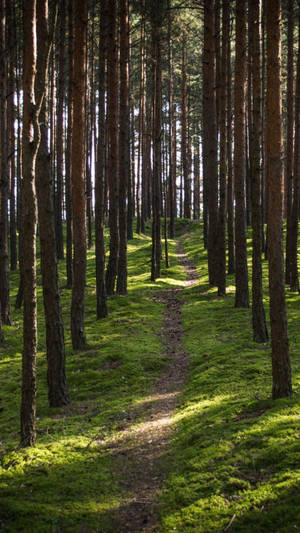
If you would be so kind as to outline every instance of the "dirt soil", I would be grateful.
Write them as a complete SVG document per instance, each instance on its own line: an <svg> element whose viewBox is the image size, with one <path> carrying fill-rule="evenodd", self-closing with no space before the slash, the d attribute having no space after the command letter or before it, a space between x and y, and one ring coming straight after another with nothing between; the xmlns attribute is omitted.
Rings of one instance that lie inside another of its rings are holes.
<svg viewBox="0 0 300 533"><path fill-rule="evenodd" d="M160 333L165 348L164 353L170 360L164 373L154 384L150 395L138 406L128 414L118 435L112 440L105 443L104 448L109 449L113 456L114 467L122 477L122 489L132 496L117 509L114 519L115 524L113 531L117 533L133 533L142 532L147 533L159 531L157 502L159 493L163 484L168 466L168 446L174 423L173 415L178 403L180 395L186 381L189 358L182 345L182 333L181 308L184 302L179 297L182 288L177 288L164 291L155 296L155 300L165 304L163 327ZM178 243L177 250L177 256L186 273L185 287L195 284L198 276L194 267Z"/></svg>

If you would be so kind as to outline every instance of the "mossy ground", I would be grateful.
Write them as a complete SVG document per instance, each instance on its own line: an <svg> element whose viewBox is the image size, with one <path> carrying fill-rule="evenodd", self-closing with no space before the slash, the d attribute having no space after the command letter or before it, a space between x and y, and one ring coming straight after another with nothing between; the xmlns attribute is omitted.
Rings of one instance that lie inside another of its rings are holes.
<svg viewBox="0 0 300 533"><path fill-rule="evenodd" d="M272 401L271 396L271 361L269 344L258 345L252 341L251 310L234 308L234 278L228 277L227 298L218 298L216 289L209 288L207 274L206 255L202 247L202 239L198 230L195 226L183 240L185 251L194 262L199 272L199 283L192 288L184 290L183 297L186 303L183 307L184 343L191 359L189 383L184 393L183 404L177 413L177 429L172 442L171 474L165 486L161 506L162 531L217 533L227 530L231 532L288 533L300 530L300 356L299 295L287 292L287 304L294 393L291 399ZM264 262L264 291L267 296L267 263ZM266 309L268 316L268 298L265 297Z"/></svg>
<svg viewBox="0 0 300 533"><path fill-rule="evenodd" d="M66 289L64 262L60 262L60 283L65 326L68 381L72 402L67 409L50 409L47 404L45 337L41 285L39 280L39 335L37 409L37 445L32 449L18 450L21 379L22 311L13 311L13 326L4 328L6 342L0 349L0 415L1 419L0 522L3 531L48 532L115 531L111 515L127 498L113 463L113 456L109 449L98 448L97 442L121 431L129 410L147 399L152 383L167 362L159 333L162 323L163 306L151 298L155 291L182 284L184 275L175 258L175 242L170 243L171 268L167 271L162 267L162 276L154 285L150 280L151 243L148 236L136 237L128 245L129 296L115 296L109 299L109 318L99 321L95 320L95 282L94 249L89 250L86 296L86 330L88 345L84 351L73 353L70 341L70 291ZM233 519L229 531L288 533L300 529L300 418L299 395L300 378L299 296L287 292L287 300L294 394L291 400L271 401L270 345L256 345L252 340L250 310L234 309L234 293L233 278L228 277L228 293L225 299L218 298L215 290L208 287L206 258L198 224L184 221L178 225L186 251L198 267L199 283L182 291L184 336L183 341L191 359L190 378L183 395L183 402L175 417L176 429L170 447L170 473L165 483L160 506L162 531L211 533L223 531ZM12 302L17 289L17 275L12 274Z"/></svg>

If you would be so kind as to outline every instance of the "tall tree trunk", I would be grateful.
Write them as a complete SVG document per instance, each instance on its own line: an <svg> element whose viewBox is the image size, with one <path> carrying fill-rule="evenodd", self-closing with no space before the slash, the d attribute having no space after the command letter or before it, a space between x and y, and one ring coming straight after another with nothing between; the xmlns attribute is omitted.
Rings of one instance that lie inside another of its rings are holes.
<svg viewBox="0 0 300 533"><path fill-rule="evenodd" d="M108 143L108 164L107 168L109 191L109 215L110 241L109 245L110 251L108 264L106 274L106 286L108 295L112 295L114 292L118 267L119 247L119 194L118 171L118 129L117 124L118 102L118 58L117 35L117 5L116 0L110 0L109 4L108 19L107 56L107 109Z"/></svg>
<svg viewBox="0 0 300 533"><path fill-rule="evenodd" d="M23 225L23 242L25 253L23 259L23 279L24 299L23 336L22 377L21 422L21 446L30 446L34 444L36 439L35 428L36 395L36 358L37 336L36 295L36 229L37 211L35 189L35 165L38 142L35 136L36 109L34 87L36 68L36 0L27 0L24 6L24 49L23 102L23 175L24 208Z"/></svg>
<svg viewBox="0 0 300 533"><path fill-rule="evenodd" d="M235 211L235 244L236 266L236 284L235 307L249 307L248 271L247 264L246 218L245 205L245 185L246 163L245 138L245 99L246 95L245 91L246 85L246 6L244 0L236 0L236 40L235 73L234 96L234 175L235 197L236 204Z"/></svg>
<svg viewBox="0 0 300 533"><path fill-rule="evenodd" d="M281 17L281 0L267 0L267 129L267 163L269 190L268 234L269 258L269 275L270 309L272 353L273 398L288 397L292 394L291 373L285 302L284 270L283 263L283 244L282 215L283 209L282 186L283 173L282 162L282 154L283 150L281 124L282 124L280 79L281 73L281 37L280 33Z"/></svg>
<svg viewBox="0 0 300 533"><path fill-rule="evenodd" d="M0 8L1 9L0 32L0 87L1 113L0 117L1 127L1 169L0 192L1 195L0 202L1 207L0 212L0 289L1 317L4 324L11 325L10 308L9 266L8 241L8 166L7 160L8 158L7 131L7 78L6 23L6 1L2 0Z"/></svg>
<svg viewBox="0 0 300 533"><path fill-rule="evenodd" d="M48 369L48 390L49 406L54 407L66 405L69 401L68 392L66 382L64 332L59 292L56 248L55 217L53 201L53 183L50 159L47 144L47 125L48 121L46 96L42 97L48 84L47 66L49 54L48 54L52 36L47 27L47 13L43 11L46 7L46 3L39 3L37 7L37 42L38 50L36 82L35 83L37 100L43 102L39 116L40 126L40 144L36 164L36 177L40 242L41 252L41 267L43 287L43 293L46 329L46 338Z"/></svg>
<svg viewBox="0 0 300 533"><path fill-rule="evenodd" d="M152 231L152 250L151 273L151 280L155 281L160 275L161 243L160 212L160 204L161 164L161 145L162 121L161 110L162 104L161 81L161 14L162 8L157 0L152 4L152 15L151 19L152 27L153 73L154 90L153 97L153 170L152 197L152 208L153 212Z"/></svg>
<svg viewBox="0 0 300 533"><path fill-rule="evenodd" d="M289 284L291 280L291 243L292 221L292 200L293 178L293 168L294 124L294 12L293 8L294 0L288 0L288 39L287 92L287 99L286 103L287 109L287 122L286 145L286 158L285 181L285 200L286 222L287 229L286 236L285 282Z"/></svg>
<svg viewBox="0 0 300 533"><path fill-rule="evenodd" d="M226 122L227 100L227 74L226 70L227 62L227 43L229 39L229 27L230 17L228 0L223 0L222 5L222 45L221 68L220 76L219 99L219 114L220 136L220 199L218 215L218 228L217 232L218 240L218 296L225 296L226 290L226 239L225 235L226 225L226 195L227 173L227 153Z"/></svg>
<svg viewBox="0 0 300 533"><path fill-rule="evenodd" d="M263 306L262 271L261 257L262 253L262 242L261 238L262 230L262 212L261 201L262 197L261 193L262 189L261 168L261 111L262 106L261 91L261 76L260 53L260 0L248 0L249 16L249 30L252 35L250 43L249 51L251 55L251 67L253 99L253 118L250 119L253 123L252 152L251 160L252 176L252 284L252 324L254 341L259 342L266 342L268 338L264 307Z"/></svg>
<svg viewBox="0 0 300 533"><path fill-rule="evenodd" d="M106 51L107 11L107 0L101 0L100 7L100 35L99 58L99 90L98 133L97 160L95 183L95 237L96 259L96 305L97 319L104 318L108 315L105 279L105 254L104 231L104 209L105 187L105 157L106 153L105 138L105 76Z"/></svg>
<svg viewBox="0 0 300 533"><path fill-rule="evenodd" d="M57 103L57 126L56 135L57 173L56 187L55 204L56 240L57 252L58 259L64 259L64 253L63 231L62 218L63 186L63 167L64 145L63 126L64 118L63 114L64 110L65 74L65 10L65 0L61 0L59 3L59 19L60 24L59 31L59 45L58 49L59 57L59 63L58 67L59 71L58 76Z"/></svg>
<svg viewBox="0 0 300 533"><path fill-rule="evenodd" d="M187 55L186 34L184 29L183 35L182 48L182 81L181 94L182 98L181 103L182 114L181 119L181 146L182 168L183 176L184 198L184 203L183 214L184 218L191 219L190 196L190 177L189 173L188 150L188 134L187 97Z"/></svg>
<svg viewBox="0 0 300 533"><path fill-rule="evenodd" d="M217 215L218 205L217 190L218 186L217 163L217 135L216 112L215 77L215 57L214 34L214 8L213 3L209 0L205 0L204 5L204 41L203 64L203 161L204 187L206 183L207 195L204 199L208 206L208 260L209 282L212 286L217 284L217 260L216 255L217 245Z"/></svg>
<svg viewBox="0 0 300 533"><path fill-rule="evenodd" d="M73 7L74 0L68 0L68 70L69 74L68 79L68 97L67 135L65 161L65 185L66 207L66 262L67 284L67 288L72 288L73 270L73 230L72 207L72 150L73 128L73 70L73 50L74 46L73 15L74 12Z"/></svg>
<svg viewBox="0 0 300 533"><path fill-rule="evenodd" d="M9 229L10 233L10 267L13 272L17 269L17 251L16 218L16 196L15 192L16 184L16 153L15 130L15 122L16 118L15 109L15 92L16 86L15 82L17 65L16 64L16 59L17 59L15 42L16 30L15 10L12 2L7 4L8 19L8 32L9 62L9 74L7 103L8 107L8 133L9 137L8 141L9 155L9 170L10 192L9 197L10 225Z"/></svg>
<svg viewBox="0 0 300 533"><path fill-rule="evenodd" d="M73 133L72 146L72 193L73 215L74 251L73 270L72 300L71 311L71 323L72 345L75 350L83 347L86 343L84 320L84 302L86 267L86 221L85 198L85 171L84 156L85 126L84 103L85 79L86 32L87 22L87 4L86 0L75 0L75 37L74 56L73 121L76 126Z"/></svg>
<svg viewBox="0 0 300 533"><path fill-rule="evenodd" d="M233 200L234 196L232 154L232 79L231 56L231 41L229 37L227 45L227 64L226 68L227 72L227 142L227 160L228 170L227 193L227 222L228 244L228 263L227 270L228 274L233 274L235 271L235 255L234 240L235 242L234 233L234 213Z"/></svg>
<svg viewBox="0 0 300 533"><path fill-rule="evenodd" d="M175 111L174 90L174 77L173 54L171 34L172 26L172 14L171 10L172 4L172 0L168 0L168 59L169 63L168 67L169 81L168 87L169 107L169 127L170 131L169 136L169 204L170 214L169 234L171 239L175 239L175 204L174 200L175 196L174 189L176 189L176 152L174 152L174 141L176 142L174 127L175 123Z"/></svg>
<svg viewBox="0 0 300 533"><path fill-rule="evenodd" d="M130 168L129 145L129 128L130 120L129 97L129 13L128 0L120 0L120 126L119 149L119 184L120 188L119 197L119 209L120 239L118 269L117 290L117 294L127 294L127 211L126 207L127 199L127 187L129 179Z"/></svg>
<svg viewBox="0 0 300 533"><path fill-rule="evenodd" d="M289 267L290 285L291 291L295 292L299 291L298 260L298 229L299 207L299 189L300 173L299 169L300 159L300 150L299 146L300 140L300 28L299 26L298 43L297 74L296 85L295 112L295 137L294 154L293 177L293 189L292 208L290 225L289 246L290 263ZM300 21L300 11L299 13L299 23Z"/></svg>
<svg viewBox="0 0 300 533"><path fill-rule="evenodd" d="M142 159L144 159L145 119L145 13L145 4L143 1L142 6L142 15L140 39L140 71L139 104L138 136L138 147L137 170L136 204L136 211L137 221L136 230L139 235L141 232L142 220L141 197L142 186L146 184L142 182Z"/></svg>

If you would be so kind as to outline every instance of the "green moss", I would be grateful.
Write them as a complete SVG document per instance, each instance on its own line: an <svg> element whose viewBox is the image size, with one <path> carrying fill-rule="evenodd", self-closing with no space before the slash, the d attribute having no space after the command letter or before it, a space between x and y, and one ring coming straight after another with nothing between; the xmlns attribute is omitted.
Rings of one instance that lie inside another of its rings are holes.
<svg viewBox="0 0 300 533"><path fill-rule="evenodd" d="M300 336L297 321L298 295L287 293L294 393L293 398L276 401L271 400L271 360L269 344L259 345L252 341L251 309L234 309L234 279L228 275L227 297L223 299L218 297L215 289L209 287L207 273L207 257L202 245L202 236L199 230L183 237L184 248L197 267L199 281L196 286L184 290L183 296L184 345L190 356L190 378L184 393L183 402L176 415L177 429L172 441L171 466L172 473L165 485L161 505L161 531L168 532L176 530L181 532L218 533L229 525L231 532L290 532L300 528L300 482L299 427L300 412L299 399L299 356ZM267 266L264 262L264 285L266 308L268 317L267 279Z"/></svg>

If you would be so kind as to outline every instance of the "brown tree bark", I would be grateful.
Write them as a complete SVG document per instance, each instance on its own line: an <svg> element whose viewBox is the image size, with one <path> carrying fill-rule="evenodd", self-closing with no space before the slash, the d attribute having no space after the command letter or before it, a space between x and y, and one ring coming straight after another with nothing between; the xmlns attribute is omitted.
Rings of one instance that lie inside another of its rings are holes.
<svg viewBox="0 0 300 533"><path fill-rule="evenodd" d="M236 267L236 284L235 307L249 307L248 271L247 264L246 218L245 203L246 146L245 145L245 103L246 95L245 91L246 85L246 6L244 0L236 0L236 36L234 98L234 176L235 198L236 203L235 210L235 245Z"/></svg>
<svg viewBox="0 0 300 533"><path fill-rule="evenodd" d="M73 123L76 124L76 129L74 129L72 142L72 188L73 222L74 248L71 317L71 324L72 344L74 349L77 350L85 346L86 342L84 322L84 302L86 267L86 221L85 198L85 153L84 149L85 143L85 125L84 102L85 80L86 31L87 23L87 4L86 0L75 0L74 7L75 34L74 51Z"/></svg>
<svg viewBox="0 0 300 533"><path fill-rule="evenodd" d="M6 1L2 0L0 7L1 11L0 30L0 93L1 109L0 114L1 132L1 148L0 146L1 156L0 203L1 208L0 211L0 291L1 313L2 323L11 325L10 306L9 262L8 245L8 188L9 184L8 175L8 146L7 123L7 68L6 15Z"/></svg>
<svg viewBox="0 0 300 533"><path fill-rule="evenodd" d="M214 33L214 4L209 0L204 0L204 40L203 63L203 165L204 187L204 202L207 202L208 210L208 233L207 237L209 282L212 285L217 285L217 280L217 230L218 197L217 192L218 186L217 163L217 135L216 112L215 77L215 56Z"/></svg>
<svg viewBox="0 0 300 533"><path fill-rule="evenodd" d="M38 212L41 258L41 265L46 331L46 340L48 369L47 373L48 385L48 395L50 408L66 405L69 401L69 397L66 383L65 364L65 355L64 332L59 293L56 246L55 219L53 200L53 182L50 159L47 144L47 128L48 120L46 92L48 83L47 71L48 67L49 51L52 39L51 28L47 28L47 21L46 2L39 2L37 6L37 44L38 48L37 69L35 84L36 99L43 102L39 116L40 128L40 143L36 163L36 185L38 205Z"/></svg>
<svg viewBox="0 0 300 533"><path fill-rule="evenodd" d="M261 160L261 114L262 104L261 91L260 34L260 0L248 0L249 16L249 30L252 34L249 50L251 57L252 95L253 107L253 116L251 119L253 125L252 136L252 156L251 153L252 184L251 188L252 192L252 324L254 341L259 342L266 342L268 337L263 300L262 275L262 266L261 262L262 248L262 242L261 238L262 230L262 197Z"/></svg>
<svg viewBox="0 0 300 533"><path fill-rule="evenodd" d="M193 216L194 220L199 220L200 216L200 166L199 143L199 139L197 135L194 141L194 156L193 160L194 180L193 203Z"/></svg>
<svg viewBox="0 0 300 533"><path fill-rule="evenodd" d="M16 146L15 123L16 118L15 107L15 97L16 85L15 81L16 75L16 60L17 56L16 51L16 31L15 8L13 3L8 3L7 6L8 20L7 35L9 59L9 69L8 92L7 98L8 114L8 130L9 176L9 181L10 185L9 190L9 221L10 243L10 267L13 272L17 269L17 261L16 206L16 196L15 192L16 186Z"/></svg>
<svg viewBox="0 0 300 533"><path fill-rule="evenodd" d="M184 29L183 33L182 46L182 74L181 97L181 153L182 161L183 183L184 190L183 213L184 218L191 219L191 189L189 168L188 155L188 113L187 90L187 53L186 34Z"/></svg>
<svg viewBox="0 0 300 533"><path fill-rule="evenodd" d="M291 218L289 226L290 233L289 236L289 269L290 287L291 291L295 292L299 291L298 259L298 230L299 208L299 192L300 172L299 168L300 160L300 150L299 146L300 140L300 29L299 27L298 42L297 73L296 82L295 109L295 136L293 170L293 186L292 209L290 216ZM299 22L300 20L300 12L299 14Z"/></svg>
<svg viewBox="0 0 300 533"><path fill-rule="evenodd" d="M129 96L129 11L128 0L120 0L120 113L119 156L119 230L120 239L117 284L117 294L127 294L127 210L126 206L127 200L127 189L129 178L130 168L129 145L129 137L130 133L129 129L130 119Z"/></svg>
<svg viewBox="0 0 300 533"><path fill-rule="evenodd" d="M105 157L106 153L105 138L105 96L106 47L107 15L107 0L101 0L100 7L100 35L99 58L99 93L98 130L97 161L95 181L95 237L96 259L96 307L97 319L104 318L108 315L105 279L105 254L104 231L104 209L105 187Z"/></svg>
<svg viewBox="0 0 300 533"><path fill-rule="evenodd" d="M140 76L139 99L138 137L138 146L137 169L136 203L136 214L137 220L136 227L136 231L139 235L141 232L142 220L142 211L141 207L142 199L141 197L142 187L146 183L142 183L142 161L144 158L145 120L145 100L146 96L145 91L145 67L146 69L145 60L145 3L143 0L142 5L142 14L140 38Z"/></svg>
<svg viewBox="0 0 300 533"><path fill-rule="evenodd" d="M36 298L36 228L37 212L35 188L35 165L38 142L36 138L36 107L34 89L36 70L36 43L35 39L36 23L36 0L28 0L24 5L24 45L25 49L24 60L23 89L23 184L24 200L23 233L23 243L25 252L23 260L23 279L24 299L23 336L22 379L21 422L21 446L30 446L34 444L36 439L35 428L36 395L36 357L37 335Z"/></svg>
<svg viewBox="0 0 300 533"><path fill-rule="evenodd" d="M269 261L270 318L271 322L272 356L273 398L288 397L292 394L291 373L285 302L285 296L283 256L282 214L283 210L282 183L283 178L282 155L283 150L281 125L282 123L281 92L280 80L281 72L281 0L267 0L267 103L267 164L269 191L268 233Z"/></svg>
<svg viewBox="0 0 300 533"><path fill-rule="evenodd" d="M67 135L65 161L65 190L66 212L66 262L67 284L67 288L72 288L73 268L73 231L72 208L72 193L71 189L72 175L72 149L73 127L73 71L74 73L73 64L74 35L73 22L74 11L73 6L74 0L68 0L68 74L68 88L67 105L68 109L67 114Z"/></svg>
<svg viewBox="0 0 300 533"><path fill-rule="evenodd" d="M286 102L287 112L286 152L285 185L285 203L286 225L287 229L286 236L286 249L285 272L285 281L288 285L291 281L291 236L293 223L292 218L293 188L293 169L294 147L294 63L294 8L293 10L294 0L288 0L288 34L287 38L288 42L287 73L287 98Z"/></svg>
<svg viewBox="0 0 300 533"><path fill-rule="evenodd" d="M230 19L229 4L228 0L223 0L222 5L222 41L221 64L219 95L219 115L220 137L220 179L219 184L220 196L218 216L218 227L217 232L218 244L217 248L218 266L218 278L217 283L219 296L225 296L226 292L226 238L225 234L226 226L226 197L227 175L227 148L226 125L227 103L227 74L226 70L227 64L227 43L229 39L229 27Z"/></svg>
<svg viewBox="0 0 300 533"><path fill-rule="evenodd" d="M233 274L235 271L235 252L234 243L235 239L234 234L234 210L233 203L234 193L232 155L232 79L231 56L231 41L229 37L227 45L227 63L226 67L227 73L227 143L227 164L228 168L227 191L227 222L228 244L228 261L227 270L228 274Z"/></svg>
<svg viewBox="0 0 300 533"><path fill-rule="evenodd" d="M118 58L117 35L117 5L116 0L109 1L108 18L107 55L107 116L108 138L108 158L107 169L109 192L109 218L110 236L109 249L110 251L106 274L106 287L108 295L113 295L115 288L115 284L118 268L119 246L119 200L118 165L118 129L117 125L118 103Z"/></svg>
<svg viewBox="0 0 300 533"><path fill-rule="evenodd" d="M169 139L169 197L170 215L169 234L171 239L175 239L175 227L176 205L176 120L175 116L176 106L174 95L174 76L173 53L171 34L172 32L172 14L171 9L172 5L172 1L168 0L168 39L169 83L168 87L169 95L169 126L170 130Z"/></svg>
<svg viewBox="0 0 300 533"><path fill-rule="evenodd" d="M161 32L162 12L163 6L159 4L158 0L153 1L151 17L152 35L153 71L153 82L154 86L153 99L153 171L152 194L152 209L153 213L152 228L152 246L151 269L151 280L155 281L160 275L161 245L160 211L161 189L161 151L162 121L161 110L162 106L161 49Z"/></svg>
<svg viewBox="0 0 300 533"><path fill-rule="evenodd" d="M65 74L65 15L66 11L65 0L61 0L59 3L59 13L58 17L59 23L59 39L58 52L59 56L58 69L57 107L56 140L56 177L55 212L56 242L58 260L64 258L64 247L63 234L62 215L63 189L63 169L64 147L64 143L63 126L64 118L63 114L64 110Z"/></svg>

